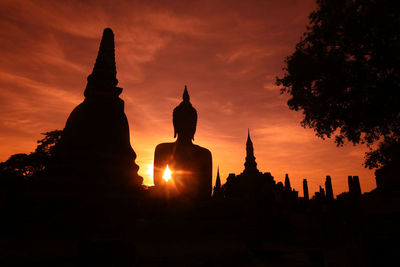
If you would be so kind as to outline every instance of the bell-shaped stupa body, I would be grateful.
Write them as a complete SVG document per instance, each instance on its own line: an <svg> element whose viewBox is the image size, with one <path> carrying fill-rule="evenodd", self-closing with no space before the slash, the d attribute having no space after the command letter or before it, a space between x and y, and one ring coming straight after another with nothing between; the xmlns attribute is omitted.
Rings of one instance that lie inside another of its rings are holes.
<svg viewBox="0 0 400 267"><path fill-rule="evenodd" d="M124 101L119 98L122 88L117 87L114 42L114 35L111 29L107 28L104 31L95 65L92 72L88 77L87 85L84 93L85 99L71 113L66 123L57 151L57 157L61 166L61 174L81 179L83 183L95 183L99 185L104 184L137 185L142 183L142 179L137 172L139 167L135 163L136 155L130 144L129 126L124 110Z"/></svg>

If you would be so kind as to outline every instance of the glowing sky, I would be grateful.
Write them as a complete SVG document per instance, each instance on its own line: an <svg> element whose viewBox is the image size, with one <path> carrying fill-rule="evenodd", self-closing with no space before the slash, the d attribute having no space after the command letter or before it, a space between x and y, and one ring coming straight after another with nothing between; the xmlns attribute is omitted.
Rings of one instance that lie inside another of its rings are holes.
<svg viewBox="0 0 400 267"><path fill-rule="evenodd" d="M311 129L305 129L300 126L301 113L288 110L286 103L288 97L280 94L274 83L276 76L281 75L285 57L291 53L305 29L308 14L315 8L314 0L217 1L34 1L0 0L0 161L4 161L12 154L33 151L42 132L63 128L67 117L74 107L82 101L87 76L91 73L96 56L102 32L105 27L111 27L115 33L116 43L117 77L123 90L121 97L125 102L125 111L130 124L131 143L137 154L137 162L147 185L153 181L147 170L153 161L154 148L158 143L173 141L172 110L180 102L184 84L188 85L191 101L199 115L195 143L211 150L213 157L214 180L218 164L223 183L230 172L240 173L243 169L247 128L250 128L259 170L271 172L276 181L284 181L284 173L289 173L292 185L302 194L302 180L307 177L310 191L317 192L319 184L324 185L326 175L332 175L334 195L347 190L347 175L359 175L363 192L376 188L373 173L362 166L365 147L348 145L338 149L332 140L320 140Z"/></svg>

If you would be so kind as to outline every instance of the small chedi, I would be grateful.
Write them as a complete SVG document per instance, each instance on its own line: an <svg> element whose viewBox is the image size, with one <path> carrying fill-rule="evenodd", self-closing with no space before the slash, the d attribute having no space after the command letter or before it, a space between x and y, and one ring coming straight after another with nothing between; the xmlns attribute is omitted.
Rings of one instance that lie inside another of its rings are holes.
<svg viewBox="0 0 400 267"><path fill-rule="evenodd" d="M215 185L213 191L213 198L216 199L222 199L224 197L223 190L222 185L221 187L221 182L219 170L219 166L217 170L217 175Z"/></svg>
<svg viewBox="0 0 400 267"><path fill-rule="evenodd" d="M254 155L254 150L253 143L250 136L250 132L249 130L246 145L246 156L244 164L245 168L241 174L237 175L233 173L229 174L225 183L222 187L223 194L225 198L231 198L236 199L240 198L255 199L269 201L288 202L286 203L295 202L298 197L298 192L291 187L289 177L286 173L285 180L285 186L280 182L276 183L273 176L269 172L263 173L258 170L255 156ZM215 198L219 198L221 193L217 183L214 192Z"/></svg>
<svg viewBox="0 0 400 267"><path fill-rule="evenodd" d="M212 157L210 151L192 143L196 131L197 119L197 112L190 102L189 94L185 85L183 96L183 101L173 110L174 137L178 137L175 143L163 143L156 146L154 158L154 181L156 192L168 192L170 196L177 197L182 197L195 200L207 199L211 197L212 185Z"/></svg>
<svg viewBox="0 0 400 267"><path fill-rule="evenodd" d="M58 172L69 177L76 183L99 185L138 185L142 183L142 179L137 172L139 168L135 163L136 155L130 144L129 126L124 110L124 102L119 96L123 89L117 86L114 42L114 35L111 29L105 28L103 34L97 58L92 72L87 79L87 85L84 93L85 99L71 113L66 123L57 151L57 165Z"/></svg>

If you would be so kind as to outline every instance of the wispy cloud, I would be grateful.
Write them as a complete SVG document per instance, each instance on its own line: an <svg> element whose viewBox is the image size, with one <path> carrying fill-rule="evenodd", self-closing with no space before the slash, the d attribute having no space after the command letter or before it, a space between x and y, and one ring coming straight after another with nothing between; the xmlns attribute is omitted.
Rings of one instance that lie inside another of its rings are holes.
<svg viewBox="0 0 400 267"><path fill-rule="evenodd" d="M153 162L154 147L159 143L173 141L172 110L180 102L184 85L188 85L191 100L199 115L195 142L213 151L214 176L219 164L223 182L230 172L240 173L243 169L247 128L251 129L258 165L261 171L271 171L278 181L283 179L285 173L289 173L295 188L301 191L303 178L309 178L310 191L316 191L319 184L323 184L325 175L332 175L335 194L347 190L346 175L360 175L362 190L371 190L374 186L373 174L361 166L365 148L349 146L337 148L333 142L319 140L311 130L300 127L301 114L289 110L286 105L287 97L279 94L279 89L274 83L275 77L281 75L284 58L291 53L305 28L307 17L314 6L314 1L210 1L118 1L118 5L111 1L8 1L0 2L0 48L2 52L0 59L0 160L5 160L12 153L33 151L41 132L63 128L68 115L76 105L82 101L87 78L93 67L103 28L110 27L114 30L116 41L117 77L124 90L121 96L125 101L125 110L130 124L131 142L137 154L137 161L146 183L151 183L151 177L147 172L147 166Z"/></svg>

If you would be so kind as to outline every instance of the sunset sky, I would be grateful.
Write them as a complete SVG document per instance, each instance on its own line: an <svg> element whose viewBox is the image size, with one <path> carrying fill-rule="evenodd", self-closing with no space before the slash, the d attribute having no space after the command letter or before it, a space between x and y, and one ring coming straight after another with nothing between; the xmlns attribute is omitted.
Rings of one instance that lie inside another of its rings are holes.
<svg viewBox="0 0 400 267"><path fill-rule="evenodd" d="M123 90L121 97L125 102L125 110L130 126L131 144L137 154L136 160L145 184L152 184L152 178L149 173L153 160L155 146L161 142L173 142L172 110L181 100L184 85L187 84L192 103L199 113L195 143L211 150L213 157L214 180L218 165L223 183L230 172L239 173L244 169L245 147L248 127L254 144L256 160L260 171L271 172L276 181L283 181L285 173L289 174L292 186L302 194L302 180L307 177L310 192L315 192L324 183L326 175L331 175L335 195L347 190L347 175L359 175L362 191L366 192L375 188L374 172L364 168L362 164L366 147L348 144L338 149L333 141L317 138L312 130L300 127L301 112L290 111L286 104L288 96L280 95L279 88L274 84L276 76L281 76L285 57L292 53L307 25L309 13L315 8L315 0L217 1L94 1L38 1L0 0L0 161L5 161L11 154L32 152L41 137L40 133L63 128L70 112L82 101L87 76L91 73L96 57L103 29L110 26L114 31L116 44L117 77Z"/></svg>

